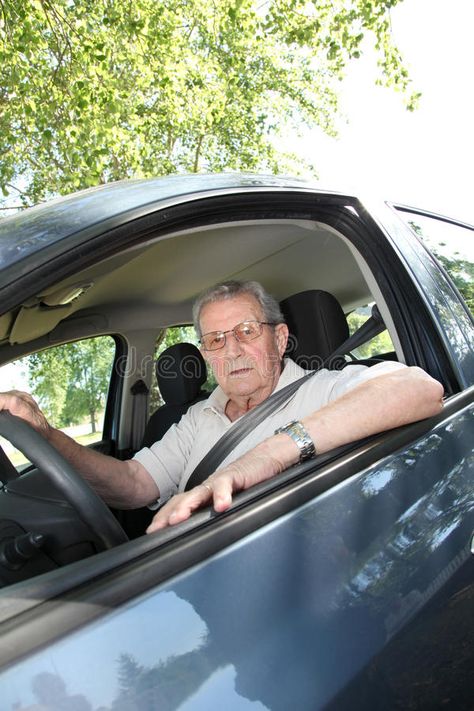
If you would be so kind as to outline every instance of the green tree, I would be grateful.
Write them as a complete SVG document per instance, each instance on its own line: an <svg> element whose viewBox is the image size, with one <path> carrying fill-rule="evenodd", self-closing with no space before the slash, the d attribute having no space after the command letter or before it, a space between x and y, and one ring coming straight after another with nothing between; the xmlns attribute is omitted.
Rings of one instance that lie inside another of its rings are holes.
<svg viewBox="0 0 474 711"><path fill-rule="evenodd" d="M443 254L438 250L434 250L434 254L444 267L452 279L465 301L472 314L474 315L474 263L464 258L458 254L456 259L456 254L450 257Z"/></svg>
<svg viewBox="0 0 474 711"><path fill-rule="evenodd" d="M32 394L38 399L43 410L53 426L66 426L79 423L87 417L89 418L92 432L96 432L97 414L104 407L109 381L115 346L112 338L102 337L72 343L42 351L30 356L28 376Z"/></svg>
<svg viewBox="0 0 474 711"><path fill-rule="evenodd" d="M445 269L463 297L466 305L474 316L474 262L472 256L472 229L462 226L449 226L449 228L461 231L463 237L465 253L460 253L452 241L453 233L447 232L441 240L439 235L430 233L430 226L433 230L433 224L423 222L419 217L415 219L409 219L408 224L427 246Z"/></svg>
<svg viewBox="0 0 474 711"><path fill-rule="evenodd" d="M97 414L104 406L110 380L110 374L114 351L114 344L112 339L106 338L95 338L68 344L67 349L67 361L69 365L71 376L68 384L65 403L61 413L63 424L75 424L81 421L87 415L91 425L91 432L96 433Z"/></svg>
<svg viewBox="0 0 474 711"><path fill-rule="evenodd" d="M66 401L66 384L69 380L70 370L66 360L63 356L64 347L58 347L35 353L28 357L28 380L32 395L38 400L46 416L55 427L61 423L61 414Z"/></svg>
<svg viewBox="0 0 474 711"><path fill-rule="evenodd" d="M166 174L183 171L235 169L296 170L292 157L280 155L274 144L281 128L316 125L332 135L338 107L337 85L350 61L360 56L365 35L373 37L379 59L381 83L403 91L410 110L418 97L411 91L409 77L390 34L390 11L400 0L219 0L133 0L0 0L0 133L2 144L0 163L0 187L6 195L18 194L21 204L28 205L46 197L118 179Z"/></svg>
<svg viewBox="0 0 474 711"><path fill-rule="evenodd" d="M187 342L198 346L198 341L194 327L190 325L186 326L178 326L167 328L162 338L158 342L155 352L155 359L167 348L178 343Z"/></svg>

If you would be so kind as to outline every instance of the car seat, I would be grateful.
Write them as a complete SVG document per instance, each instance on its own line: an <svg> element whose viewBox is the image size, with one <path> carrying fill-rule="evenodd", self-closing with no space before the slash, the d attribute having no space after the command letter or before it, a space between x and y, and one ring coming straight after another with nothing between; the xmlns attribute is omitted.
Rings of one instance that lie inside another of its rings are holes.
<svg viewBox="0 0 474 711"><path fill-rule="evenodd" d="M279 303L290 332L286 355L296 361L304 369L313 370L324 366L333 369L339 369L351 364L373 365L381 361L381 357L349 360L345 357L353 350L372 339L386 328L377 306L372 306L372 315L355 333L350 336L348 323L343 310L337 299L331 293L321 290L309 290L292 295ZM396 359L395 353L386 354L386 358Z"/></svg>
<svg viewBox="0 0 474 711"><path fill-rule="evenodd" d="M190 343L179 343L169 347L162 352L156 362L155 369L159 390L165 404L159 407L151 416L146 427L141 446L148 447L160 440L173 423L177 423L192 404L208 397L209 393L201 389L207 378L207 370L205 362L198 348Z"/></svg>
<svg viewBox="0 0 474 711"><path fill-rule="evenodd" d="M340 346L349 338L349 327L343 310L337 299L331 294L322 290L308 290L292 295L279 303L290 332L287 349L285 355L291 358L305 369L312 370L321 367L334 352ZM343 363L344 359L339 357L338 362Z"/></svg>

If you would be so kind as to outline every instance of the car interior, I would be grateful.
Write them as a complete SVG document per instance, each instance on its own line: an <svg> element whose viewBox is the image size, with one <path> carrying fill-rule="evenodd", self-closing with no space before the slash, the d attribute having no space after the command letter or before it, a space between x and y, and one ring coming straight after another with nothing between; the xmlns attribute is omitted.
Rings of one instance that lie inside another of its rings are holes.
<svg viewBox="0 0 474 711"><path fill-rule="evenodd" d="M190 324L193 300L207 287L228 279L257 280L280 301L291 332L287 353L308 370L320 366L341 368L357 362L370 365L382 358L405 360L403 345L395 324L394 314L366 257L343 232L323 220L292 218L237 219L157 234L149 227L132 245L115 251L75 271L73 263L65 274L51 276L49 285L19 300L17 306L0 317L0 366L51 347L107 334L114 338L116 348L101 440L91 445L120 458L128 457L141 447L156 441L192 404L207 395L205 365L195 343L177 343L166 351L167 367L175 367L177 378L160 378L160 360L155 351L167 329ZM0 495L0 584L7 585L78 560L143 534L151 511L112 512L94 495L87 494L68 478L48 470L48 453L38 456L39 444L22 431L16 438L31 464L17 469L2 451L0 463L3 485ZM387 328L390 346L385 352L371 352L369 357L357 357L357 348ZM359 308L365 315L365 325L351 337L348 316ZM159 407L149 418L150 389L155 378L161 395ZM180 378L186 358L200 364L187 378ZM99 518L108 519L104 530L96 524Z"/></svg>

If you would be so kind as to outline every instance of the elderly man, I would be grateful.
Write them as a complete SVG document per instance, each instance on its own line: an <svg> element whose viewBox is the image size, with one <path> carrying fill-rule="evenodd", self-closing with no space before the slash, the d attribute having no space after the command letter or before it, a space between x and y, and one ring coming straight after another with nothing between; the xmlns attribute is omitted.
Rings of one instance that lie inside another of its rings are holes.
<svg viewBox="0 0 474 711"><path fill-rule="evenodd" d="M303 376L305 372L290 360L283 360L288 334L278 303L257 283L232 281L217 286L204 293L194 305L194 318L203 354L215 375L218 386L209 398L196 404L155 444L138 452L132 460L120 461L83 447L50 426L32 398L25 393L7 393L0 396L0 407L26 419L60 451L109 504L118 508L134 508L169 500L155 516L147 533L183 521L196 509L212 501L216 511L224 511L230 506L233 492L248 488L281 472L309 455L323 452L370 435L436 414L442 409L443 387L419 368L388 362L369 367L352 365L341 371L321 370L301 385L294 395L239 443L218 469L201 484L184 493L185 486L196 465L234 422L268 398L275 391Z"/></svg>

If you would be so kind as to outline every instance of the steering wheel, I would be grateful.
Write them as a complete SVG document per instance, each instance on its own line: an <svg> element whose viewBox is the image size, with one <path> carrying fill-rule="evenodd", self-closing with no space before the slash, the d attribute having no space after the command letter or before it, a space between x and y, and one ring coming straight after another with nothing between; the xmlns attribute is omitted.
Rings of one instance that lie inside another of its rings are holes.
<svg viewBox="0 0 474 711"><path fill-rule="evenodd" d="M3 410L0 414L0 434L8 440L28 458L56 487L99 541L102 550L109 549L129 540L125 532L104 502L78 474L65 458L43 437L24 420L15 416Z"/></svg>

